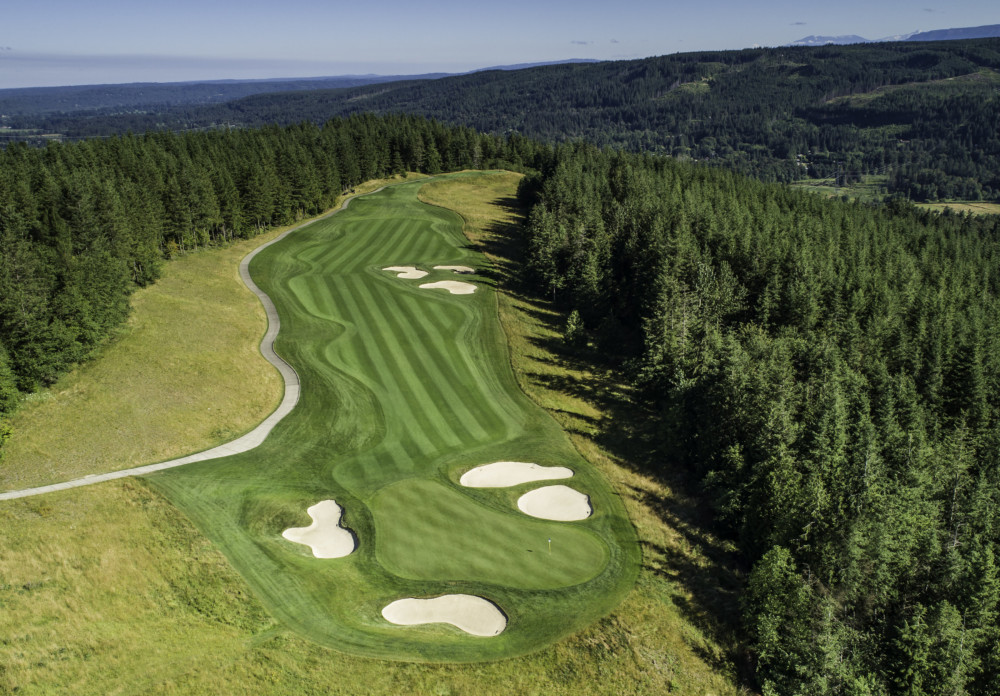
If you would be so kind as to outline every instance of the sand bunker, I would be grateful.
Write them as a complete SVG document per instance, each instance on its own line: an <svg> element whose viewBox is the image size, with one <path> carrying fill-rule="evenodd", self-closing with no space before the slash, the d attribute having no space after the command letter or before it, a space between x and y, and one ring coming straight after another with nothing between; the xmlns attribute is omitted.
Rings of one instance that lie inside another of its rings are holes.
<svg viewBox="0 0 1000 696"><path fill-rule="evenodd" d="M547 467L532 463L502 461L474 468L463 474L460 480L461 485L468 487L483 488L491 488L508 487L530 482L569 478L573 476L573 471L565 467Z"/></svg>
<svg viewBox="0 0 1000 696"><path fill-rule="evenodd" d="M417 279L425 277L429 273L412 266L394 266L381 269L385 271L397 273L397 278L406 279Z"/></svg>
<svg viewBox="0 0 1000 696"><path fill-rule="evenodd" d="M451 594L428 599L406 598L395 601L385 607L382 611L383 617L391 623L399 625L414 625L430 623L448 623L474 636L491 637L499 634L506 628L506 616L495 604L481 597L464 594Z"/></svg>
<svg viewBox="0 0 1000 696"><path fill-rule="evenodd" d="M471 294L475 292L476 286L469 283L454 281L437 281L439 282L421 284L419 287L422 289L446 289L452 294Z"/></svg>
<svg viewBox="0 0 1000 696"><path fill-rule="evenodd" d="M309 546L316 558L339 558L349 555L356 547L355 535L339 525L343 509L333 500L324 500L308 508L307 512L314 521L309 527L291 528L285 530L281 535L287 540Z"/></svg>
<svg viewBox="0 0 1000 696"><path fill-rule="evenodd" d="M456 273L465 274L471 274L475 273L475 269L471 267L460 265L439 265L434 267L435 270L450 270Z"/></svg>
<svg viewBox="0 0 1000 696"><path fill-rule="evenodd" d="M530 491L519 498L517 502L518 508L524 513L537 518L559 521L576 521L588 518L592 513L589 497L567 486L561 485L554 485L540 488Z"/></svg>

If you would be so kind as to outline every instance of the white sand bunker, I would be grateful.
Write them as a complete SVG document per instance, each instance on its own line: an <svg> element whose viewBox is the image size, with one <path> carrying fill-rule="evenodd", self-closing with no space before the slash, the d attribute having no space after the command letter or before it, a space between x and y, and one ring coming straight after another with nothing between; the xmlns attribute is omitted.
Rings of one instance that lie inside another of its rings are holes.
<svg viewBox="0 0 1000 696"><path fill-rule="evenodd" d="M429 273L412 266L392 266L381 269L385 271L397 273L397 278L404 279L417 279L425 277Z"/></svg>
<svg viewBox="0 0 1000 696"><path fill-rule="evenodd" d="M471 267L460 265L438 265L433 267L436 270L450 270L456 273L463 274L471 274L475 273L475 269Z"/></svg>
<svg viewBox="0 0 1000 696"><path fill-rule="evenodd" d="M308 508L307 512L313 518L313 523L308 527L290 528L282 532L282 536L289 541L310 546L315 557L324 559L344 557L352 553L356 546L354 534L339 525L343 509L333 500L324 500Z"/></svg>
<svg viewBox="0 0 1000 696"><path fill-rule="evenodd" d="M559 521L576 521L588 518L592 513L589 497L567 486L561 485L554 485L540 488L530 491L519 498L517 502L518 508L524 513L537 518Z"/></svg>
<svg viewBox="0 0 1000 696"><path fill-rule="evenodd" d="M476 286L472 284L458 281L437 281L439 282L421 284L419 287L422 289L446 289L452 294L471 294L475 292Z"/></svg>
<svg viewBox="0 0 1000 696"><path fill-rule="evenodd" d="M505 629L507 620L502 611L492 602L478 596L463 594L450 594L428 599L406 598L392 602L382 610L383 617L391 623L399 625L414 625L430 623L448 623L472 635L486 637L496 636Z"/></svg>
<svg viewBox="0 0 1000 696"><path fill-rule="evenodd" d="M530 482L569 478L573 476L573 471L565 467L545 467L534 463L502 461L474 468L463 474L460 480L461 485L468 487L481 488L491 488L508 487Z"/></svg>

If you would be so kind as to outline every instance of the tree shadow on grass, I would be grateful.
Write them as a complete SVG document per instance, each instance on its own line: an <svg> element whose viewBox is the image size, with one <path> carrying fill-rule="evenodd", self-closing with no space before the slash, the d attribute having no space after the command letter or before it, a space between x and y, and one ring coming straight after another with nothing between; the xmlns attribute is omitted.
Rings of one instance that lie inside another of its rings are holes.
<svg viewBox="0 0 1000 696"><path fill-rule="evenodd" d="M727 542L714 521L710 503L690 475L672 465L657 448L656 419L654 415L632 403L629 390L618 384L610 371L598 370L591 373L567 375L532 371L526 376L546 389L573 396L596 407L604 416L598 419L578 413L567 413L561 420L565 429L590 438L621 466L662 483L664 487L629 487L630 494L679 536L678 542L667 546L647 540L641 540L644 568L676 585L680 590L671 599L688 621L724 650L725 654L716 654L697 644L690 645L706 662L722 673L737 672L742 683L753 685L753 667L746 652L739 600L747 572L744 561L732 544ZM564 364L586 362L578 356L568 356ZM559 365L559 357L551 363Z"/></svg>
<svg viewBox="0 0 1000 696"><path fill-rule="evenodd" d="M493 278L499 288L518 301L518 310L556 336L533 336L528 339L541 352L530 357L538 365L523 376L542 389L569 395L595 407L602 415L600 419L580 413L553 409L565 429L590 438L621 466L665 485L639 488L630 485L629 493L678 535L676 543L666 545L642 539L643 567L679 589L670 598L685 618L723 651L719 653L692 640L691 649L721 674L734 674L743 686L754 686L753 667L745 647L747 643L740 620L740 595L748 572L742 559L715 524L710 504L696 480L679 466L671 464L660 450L656 414L635 403L633 390L623 382L618 360L593 348L570 348L561 338L565 312L546 299L538 297L525 282L521 259L523 230L516 222L502 222L489 227L475 248L489 255L494 266ZM497 200L512 217L522 214L516 199Z"/></svg>
<svg viewBox="0 0 1000 696"><path fill-rule="evenodd" d="M491 266L483 271L484 276L492 280L499 286L503 286L504 290L519 299L524 299L524 291L519 270L516 266L516 261L520 255L520 241L522 233L520 221L524 214L523 207L515 197L502 197L490 202L503 211L503 219L489 224L485 229L485 233L478 235L471 243L472 248L490 257Z"/></svg>

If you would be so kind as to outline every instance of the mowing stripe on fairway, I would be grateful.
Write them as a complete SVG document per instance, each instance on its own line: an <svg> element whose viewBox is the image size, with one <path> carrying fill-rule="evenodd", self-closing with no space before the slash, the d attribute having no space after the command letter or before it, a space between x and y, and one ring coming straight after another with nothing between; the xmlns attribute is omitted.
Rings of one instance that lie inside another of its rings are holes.
<svg viewBox="0 0 1000 696"><path fill-rule="evenodd" d="M474 385L464 380L463 376L455 373L452 364L445 365L444 350L416 351L409 354L415 356L414 367L419 366L422 370L414 369L414 373L422 373L427 376L421 383L434 391L435 395L433 406L437 412L443 416L442 420L450 424L460 442L481 441L487 438L487 433L476 420L474 414L479 403L487 403L487 396L478 391L471 393L472 386L460 395L454 386L458 383ZM426 329L430 322L425 321L438 310L432 304L419 314L404 317L397 302L391 302L386 305L387 314L394 320L392 326L414 345L433 345L443 343L450 337ZM462 426L463 432L458 432L457 426Z"/></svg>
<svg viewBox="0 0 1000 696"><path fill-rule="evenodd" d="M359 334L367 348L363 353L373 361L377 370L376 378L384 385L389 405L401 401L406 402L415 397L419 402L421 395L426 401L430 400L426 393L418 393L420 387L412 370L399 367L397 356L382 349L379 335L372 333L369 327L377 322L381 323L385 320L371 305L371 301L365 297L364 278L350 277L346 279L349 286L345 298L345 304L349 310L353 309L355 315L368 317L364 324L359 325ZM422 456L428 456L438 448L445 437L438 430L439 423L432 422L429 412L418 403L415 408L409 409L416 422L410 421L404 432L420 446ZM358 306L359 301L368 309L362 314Z"/></svg>

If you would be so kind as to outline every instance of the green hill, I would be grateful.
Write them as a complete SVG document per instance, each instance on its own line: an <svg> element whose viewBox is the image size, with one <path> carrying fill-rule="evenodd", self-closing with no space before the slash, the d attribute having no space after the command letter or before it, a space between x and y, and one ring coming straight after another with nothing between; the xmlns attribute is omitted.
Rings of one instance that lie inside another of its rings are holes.
<svg viewBox="0 0 1000 696"><path fill-rule="evenodd" d="M887 176L886 191L919 200L957 199L994 200L1000 196L1000 138L995 127L1000 117L996 80L1000 65L1000 38L956 41L884 43L848 46L791 47L677 54L636 60L548 66L512 71L488 71L436 80L404 81L345 89L257 95L209 107L164 109L154 113L87 117L76 115L22 121L17 125L41 128L71 136L165 128L252 126L306 120L322 122L333 116L364 112L417 114L495 134L515 133L552 142L581 139L597 144L695 159L774 181L835 177L844 185L871 174Z"/></svg>

